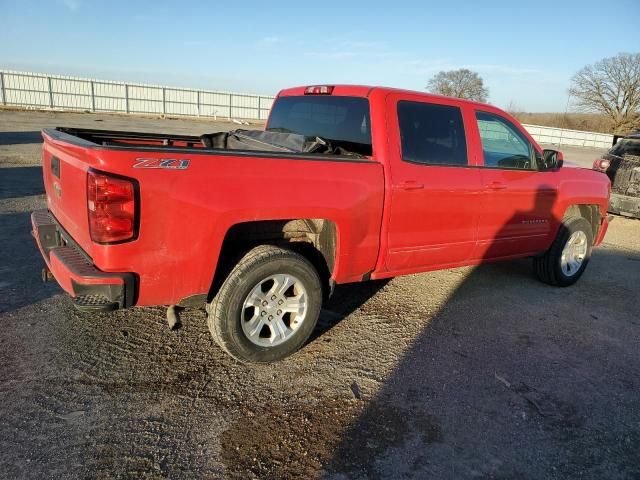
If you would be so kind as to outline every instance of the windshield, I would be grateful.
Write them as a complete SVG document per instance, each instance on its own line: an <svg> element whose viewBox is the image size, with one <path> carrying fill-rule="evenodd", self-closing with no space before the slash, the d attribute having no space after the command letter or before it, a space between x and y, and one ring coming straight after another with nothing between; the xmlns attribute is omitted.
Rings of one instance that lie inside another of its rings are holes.
<svg viewBox="0 0 640 480"><path fill-rule="evenodd" d="M306 96L299 96L279 97L274 104L271 112L266 130L269 131L300 134L307 136L317 136L329 141L333 144L346 150L364 155L372 155L369 104L367 98L340 96Z"/></svg>
<svg viewBox="0 0 640 480"><path fill-rule="evenodd" d="M609 152L610 154L621 157L627 155L640 156L640 139L621 139Z"/></svg>

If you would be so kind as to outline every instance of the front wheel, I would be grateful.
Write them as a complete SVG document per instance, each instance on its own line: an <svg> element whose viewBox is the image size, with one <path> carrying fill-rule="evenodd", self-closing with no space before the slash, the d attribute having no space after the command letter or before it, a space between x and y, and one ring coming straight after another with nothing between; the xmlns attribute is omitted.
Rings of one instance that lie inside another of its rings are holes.
<svg viewBox="0 0 640 480"><path fill-rule="evenodd" d="M546 253L534 259L534 270L540 280L548 284L556 286L568 286L574 284L582 275L589 261L593 244L593 234L591 224L582 217L571 217L564 220L552 245Z"/></svg>
<svg viewBox="0 0 640 480"><path fill-rule="evenodd" d="M300 254L277 246L263 245L252 249L238 262L222 285L213 301L207 306L209 330L216 341L226 352L241 362L267 363L281 359L298 350L307 340L315 327L320 311L322 300L322 287L318 273L311 263Z"/></svg>

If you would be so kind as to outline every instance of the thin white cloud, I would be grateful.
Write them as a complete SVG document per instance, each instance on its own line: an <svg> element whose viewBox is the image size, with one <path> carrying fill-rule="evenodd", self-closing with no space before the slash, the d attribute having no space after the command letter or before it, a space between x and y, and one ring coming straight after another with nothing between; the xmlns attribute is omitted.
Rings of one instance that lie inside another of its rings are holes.
<svg viewBox="0 0 640 480"><path fill-rule="evenodd" d="M288 39L288 45L304 48L303 56L307 58L327 61L357 63L367 67L369 72L371 68L406 72L414 75L431 76L438 72L465 68L487 76L498 75L516 77L520 76L541 75L542 71L534 67L525 67L506 64L480 63L459 63L447 58L420 58L414 53L395 48L384 41L375 40L364 38L334 37L325 39L326 48L321 50L301 39ZM276 36L266 36L258 41L257 45L261 47L270 47L283 42L283 38Z"/></svg>
<svg viewBox="0 0 640 480"><path fill-rule="evenodd" d="M271 47L282 42L283 40L281 37L277 36L267 36L260 38L257 43L258 46L263 47Z"/></svg>
<svg viewBox="0 0 640 480"><path fill-rule="evenodd" d="M508 65L496 64L471 64L469 65L465 65L460 68L466 68L470 70L476 70L480 72L491 73L496 73L510 75L528 75L542 73L539 69L524 67L516 67Z"/></svg>
<svg viewBox="0 0 640 480"><path fill-rule="evenodd" d="M62 0L64 5L70 10L74 12L78 10L81 6L82 4L82 0Z"/></svg>
<svg viewBox="0 0 640 480"><path fill-rule="evenodd" d="M406 67L419 73L430 73L442 70L450 70L456 68L449 61L442 59L409 59L407 60L401 60L401 65Z"/></svg>
<svg viewBox="0 0 640 480"><path fill-rule="evenodd" d="M541 70L529 67L521 67L504 64L458 64L445 59L412 59L401 62L405 67L422 74L431 74L440 71L445 71L461 69L468 69L483 74L497 74L513 76L540 74Z"/></svg>
<svg viewBox="0 0 640 480"><path fill-rule="evenodd" d="M304 52L303 56L307 57L321 59L339 60L342 59L351 59L356 57L360 54L352 51L311 51L309 52Z"/></svg>
<svg viewBox="0 0 640 480"><path fill-rule="evenodd" d="M388 49L386 43L379 41L346 41L341 44L346 48L349 49Z"/></svg>
<svg viewBox="0 0 640 480"><path fill-rule="evenodd" d="M182 44L187 47L195 47L204 46L208 44L208 42L200 40L183 40Z"/></svg>
<svg viewBox="0 0 640 480"><path fill-rule="evenodd" d="M462 64L441 58L416 58L414 53L395 49L385 42L377 40L345 38L327 39L326 44L333 46L325 51L313 50L304 54L309 57L338 60L356 60L375 63L384 68L393 68L401 70L407 70L424 75L430 75L442 70L454 70L464 68L488 75L495 74L513 76L518 76L540 74L541 70L536 68L515 66L507 64L474 63Z"/></svg>

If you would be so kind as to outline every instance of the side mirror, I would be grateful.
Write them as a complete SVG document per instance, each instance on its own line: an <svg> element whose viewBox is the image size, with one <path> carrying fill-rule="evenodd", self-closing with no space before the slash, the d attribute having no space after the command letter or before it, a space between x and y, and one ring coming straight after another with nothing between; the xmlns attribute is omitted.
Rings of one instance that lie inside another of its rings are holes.
<svg viewBox="0 0 640 480"><path fill-rule="evenodd" d="M564 157L562 152L557 150L549 149L543 149L543 170L553 170L561 168L563 164Z"/></svg>

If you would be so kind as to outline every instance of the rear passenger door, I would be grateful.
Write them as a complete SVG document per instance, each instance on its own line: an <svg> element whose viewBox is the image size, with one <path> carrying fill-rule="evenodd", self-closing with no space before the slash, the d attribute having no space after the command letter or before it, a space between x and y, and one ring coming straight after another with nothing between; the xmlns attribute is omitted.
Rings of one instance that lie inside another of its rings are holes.
<svg viewBox="0 0 640 480"><path fill-rule="evenodd" d="M465 123L474 119L465 119L465 114L456 101L408 94L391 94L387 97L388 127L390 143L389 154L391 185L391 196L388 219L386 268L390 271L403 273L464 264L471 256L475 246L477 222L480 211L479 201L481 180L479 168L473 168L471 151L465 131Z"/></svg>

